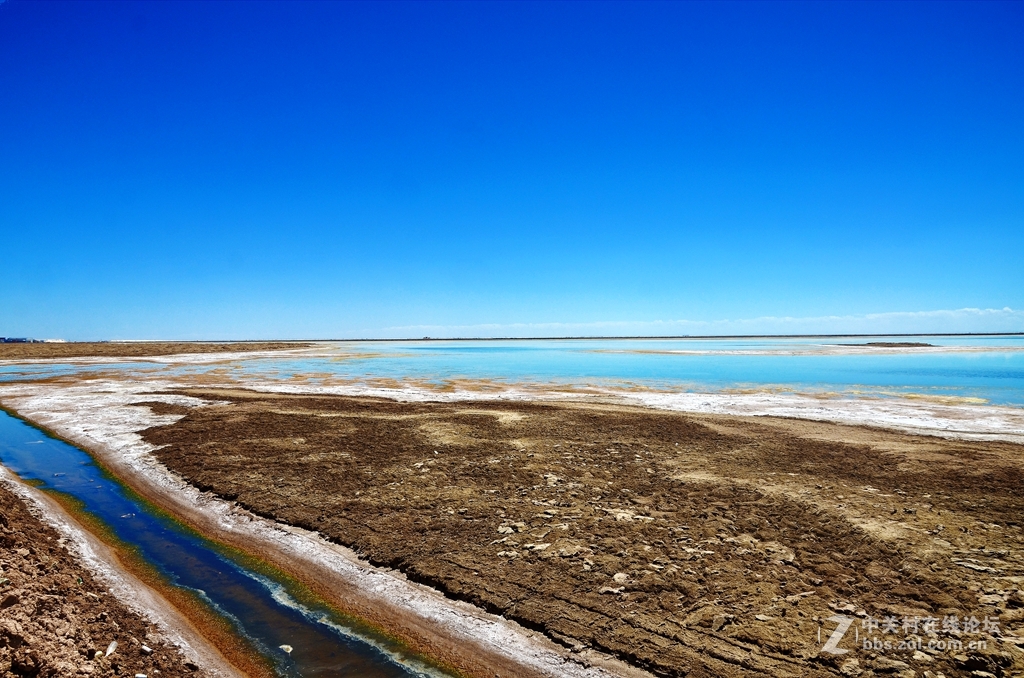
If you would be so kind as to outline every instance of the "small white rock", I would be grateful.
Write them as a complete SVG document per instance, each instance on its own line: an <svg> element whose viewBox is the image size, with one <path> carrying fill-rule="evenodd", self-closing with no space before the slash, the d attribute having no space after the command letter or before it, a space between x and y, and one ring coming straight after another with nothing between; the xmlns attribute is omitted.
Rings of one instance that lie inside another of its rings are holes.
<svg viewBox="0 0 1024 678"><path fill-rule="evenodd" d="M279 649L290 655L293 650L293 647L289 645L286 644L279 646Z"/></svg>

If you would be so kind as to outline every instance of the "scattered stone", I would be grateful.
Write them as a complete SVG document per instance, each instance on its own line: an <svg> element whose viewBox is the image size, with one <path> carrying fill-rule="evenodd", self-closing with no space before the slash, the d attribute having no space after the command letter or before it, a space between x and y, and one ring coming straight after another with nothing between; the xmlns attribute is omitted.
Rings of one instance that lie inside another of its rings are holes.
<svg viewBox="0 0 1024 678"><path fill-rule="evenodd" d="M115 639L123 643L129 638L145 638L152 629L149 622L127 608L96 581L69 550L62 548L64 542L53 528L41 522L18 497L0 484L0 510L6 517L7 525L0 529L0 565L5 579L10 579L10 586L0 593L0 605L10 595L14 596L0 612L0 676L31 678L97 677L102 678L131 677L141 673L152 677L193 675L184 667L185 659L173 645L153 637L150 641L151 655L135 652L114 653ZM105 650L109 645L112 656L108 658Z"/></svg>
<svg viewBox="0 0 1024 678"><path fill-rule="evenodd" d="M288 644L284 644L279 646L279 648L287 654L291 654L294 648Z"/></svg>
<svg viewBox="0 0 1024 678"><path fill-rule="evenodd" d="M149 647L143 644L142 646L141 644L140 650L144 655L148 656L153 654L153 650Z"/></svg>
<svg viewBox="0 0 1024 678"><path fill-rule="evenodd" d="M842 675L852 677L860 675L863 671L859 664L859 660L851 658L843 662L839 670Z"/></svg>
<svg viewBox="0 0 1024 678"><path fill-rule="evenodd" d="M620 572L614 574L612 578L615 583L621 584L626 583L629 579L629 575L625 573Z"/></svg>
<svg viewBox="0 0 1024 678"><path fill-rule="evenodd" d="M658 676L687 671L695 675L840 675L840 667L853 658L842 675L889 678L914 669L966 676L944 651L931 660L912 658L913 650L876 652L909 665L874 668L872 652L859 647L869 625L859 623L869 613L877 620L995 614L991 606L980 610L969 583L1014 590L1024 582L997 581L966 567L948 568L949 557L1011 572L1013 556L997 565L993 551L1016 545L1017 531L987 534L962 536L957 528L1004 516L1019 503L1012 481L991 470L1014 464L1001 444L932 441L820 424L751 424L739 418L706 423L702 416L550 403L406 403L306 395L303 406L338 417L274 416L274 430L258 422L258 413L298 405L273 393L225 397L224 408L200 408L181 421L141 433L164 464L222 492L242 488L258 511L275 512L283 497L268 491L283 467L291 477L286 491L291 519L310 523L329 513L339 497L364 492L343 520L319 522L325 537L351 544L385 562L393 561L491 609L508 609L528 591L529 604L516 604L514 614L531 628L558 629L569 640L555 639L564 646L615 647ZM964 489L958 468L969 446L985 450L970 458L996 486L982 495ZM844 642L850 653L833 657L819 651L835 628L833 614L857 617ZM318 453L317 462L299 463L292 451L259 439L303 434ZM459 437L430 474L411 473L409 466L430 456L438 432ZM506 413L526 413L529 420L512 427L497 424ZM884 468L859 463L875 453L885 456ZM915 502L930 490L936 493L933 509ZM214 441L223 452L211 458L200 445ZM956 543L949 551L939 551L936 535ZM1004 635L1023 635L1016 625L1003 624ZM861 520L874 521L879 530L854 528ZM466 413L467 408L493 410L494 417ZM821 485L811 502L803 498L816 481ZM893 498L898 484L911 492L905 499ZM950 463L930 466L933 450ZM466 519L443 516L467 506ZM880 452L898 441L907 452ZM995 647L1017 649L1000 638L989 641ZM965 498L980 505L959 512ZM917 516L902 514L904 506L917 507ZM543 476L556 474L559 480L551 487ZM830 500L843 492L845 508ZM971 668L996 672L992 663Z"/></svg>
<svg viewBox="0 0 1024 678"><path fill-rule="evenodd" d="M816 594L813 590L787 596L786 595L785 601L792 604L796 604L804 598Z"/></svg>
<svg viewBox="0 0 1024 678"><path fill-rule="evenodd" d="M712 630L716 632L720 630L725 626L731 623L735 616L731 614L724 614L722 615L717 615L713 618L711 626Z"/></svg>
<svg viewBox="0 0 1024 678"><path fill-rule="evenodd" d="M871 661L871 667L878 671L889 672L901 671L910 668L908 664L904 662L883 656L880 656Z"/></svg>
<svg viewBox="0 0 1024 678"><path fill-rule="evenodd" d="M958 565L975 571L989 573L998 573L998 571L994 568L982 565L976 562L968 560L954 560L953 563Z"/></svg>
<svg viewBox="0 0 1024 678"><path fill-rule="evenodd" d="M1024 608L1016 608L1003 611L999 617L1006 623L1024 620Z"/></svg>

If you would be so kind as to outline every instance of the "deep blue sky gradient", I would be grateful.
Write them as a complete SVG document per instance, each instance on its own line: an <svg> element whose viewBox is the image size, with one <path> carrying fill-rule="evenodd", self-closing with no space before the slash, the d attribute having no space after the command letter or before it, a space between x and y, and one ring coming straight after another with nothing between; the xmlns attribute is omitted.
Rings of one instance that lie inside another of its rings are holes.
<svg viewBox="0 0 1024 678"><path fill-rule="evenodd" d="M1017 310L945 317L944 330L1024 328L1024 3L172 3L8 2L0 4L0 335L87 338L224 338L460 335L658 333L658 321L710 321L778 316L853 316L861 329L922 329L918 315L873 321L864 314L971 308ZM791 325L801 331L834 329L835 323L814 320ZM755 321L749 331L784 328Z"/></svg>

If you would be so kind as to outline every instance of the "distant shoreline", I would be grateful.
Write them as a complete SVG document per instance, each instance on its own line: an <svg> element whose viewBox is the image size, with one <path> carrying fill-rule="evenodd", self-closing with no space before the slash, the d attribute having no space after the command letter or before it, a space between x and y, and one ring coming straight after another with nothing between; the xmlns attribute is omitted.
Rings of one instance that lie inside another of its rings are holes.
<svg viewBox="0 0 1024 678"><path fill-rule="evenodd" d="M935 333L844 333L822 334L747 334L713 335L583 335L513 337L436 337L428 336L411 338L327 338L281 339L212 339L190 340L154 339L120 339L61 342L57 345L92 344L156 344L160 343L190 345L205 344L303 344L324 342L339 343L370 342L476 341L530 341L585 340L589 341L608 340L694 340L737 339L821 339L866 338L935 337L1015 337L1024 336L1024 332L939 332Z"/></svg>
<svg viewBox="0 0 1024 678"><path fill-rule="evenodd" d="M434 341L527 341L550 340L695 340L718 339L786 339L873 338L911 337L979 337L1024 336L1024 332L999 332L997 333L897 333L863 334L854 333L840 334L763 334L741 335L633 335L611 336L491 337L427 337L398 339L378 338L350 339L309 339L304 341L315 342L411 342Z"/></svg>

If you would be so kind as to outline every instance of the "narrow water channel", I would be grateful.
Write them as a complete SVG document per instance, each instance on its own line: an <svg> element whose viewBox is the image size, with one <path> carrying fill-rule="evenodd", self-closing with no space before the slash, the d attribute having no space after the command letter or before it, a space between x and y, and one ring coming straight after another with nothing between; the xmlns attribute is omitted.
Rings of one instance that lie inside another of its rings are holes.
<svg viewBox="0 0 1024 678"><path fill-rule="evenodd" d="M307 595L295 596L288 583L249 568L240 558L149 507L98 466L86 452L48 435L20 420L0 410L0 462L23 479L43 489L64 494L82 503L84 510L107 527L116 538L137 549L138 554L172 584L195 593L230 624L238 636L238 642L266 657L281 677L314 676L328 678L347 676L378 678L405 676L443 676L447 675L403 649L400 645L355 625L327 607L310 601ZM290 646L290 654L280 646Z"/></svg>

